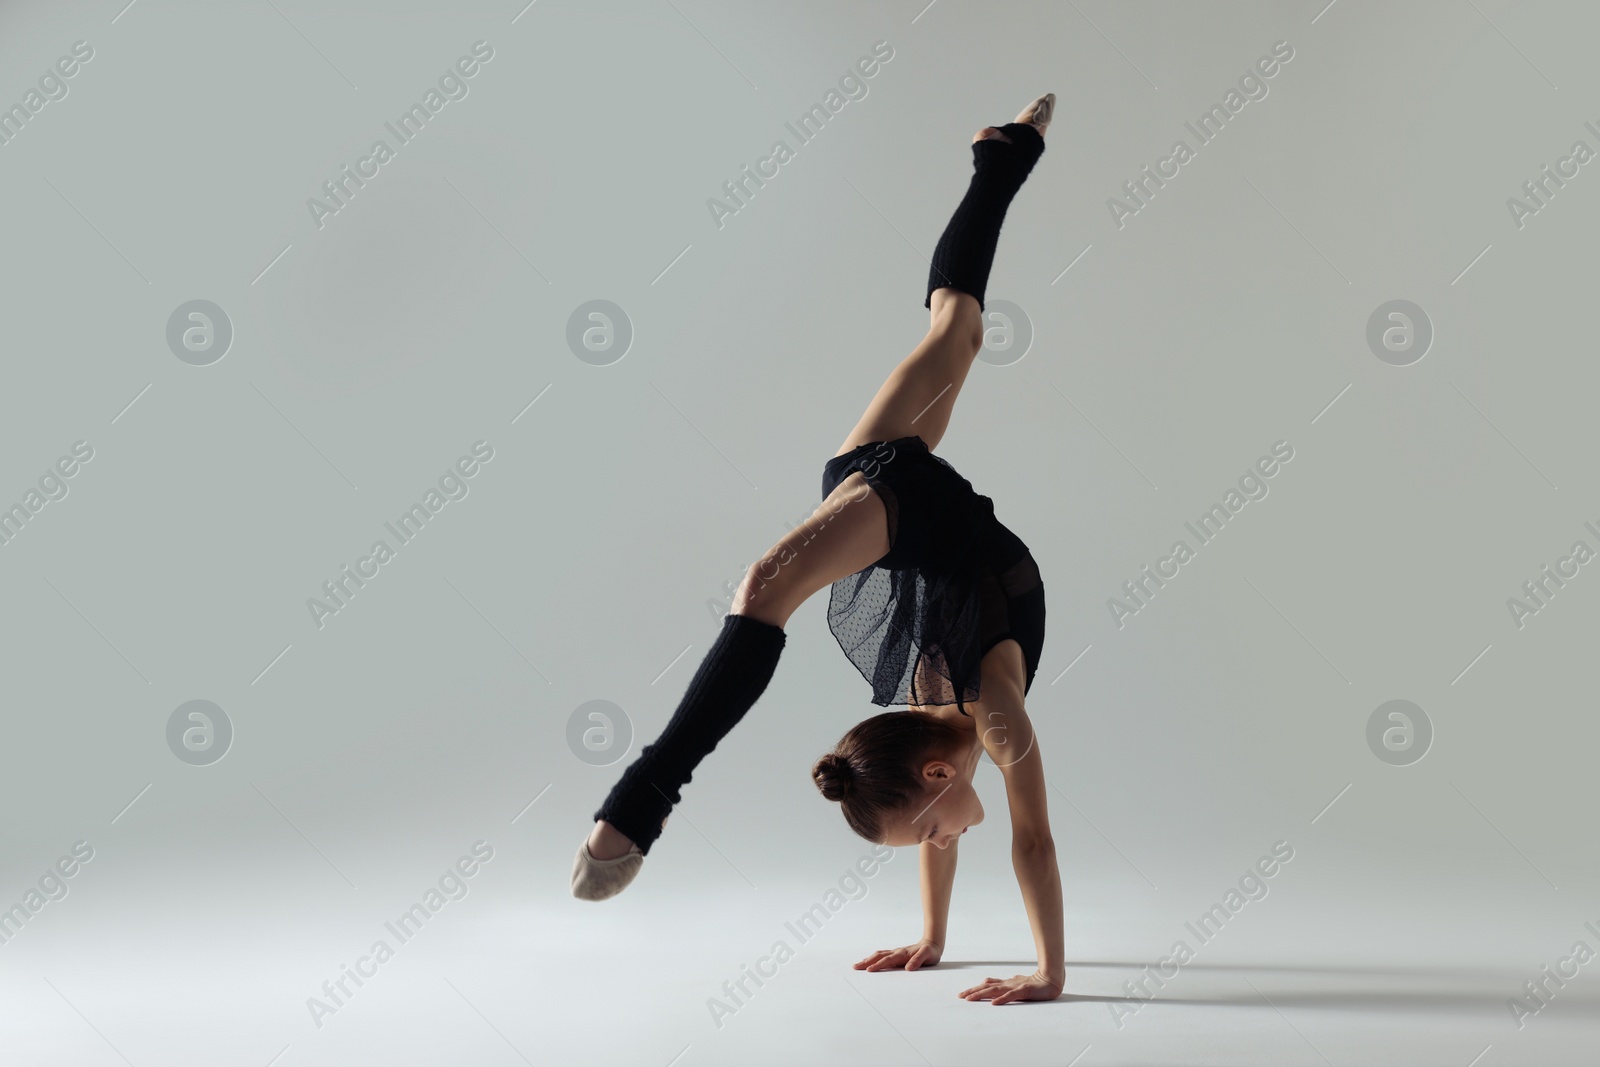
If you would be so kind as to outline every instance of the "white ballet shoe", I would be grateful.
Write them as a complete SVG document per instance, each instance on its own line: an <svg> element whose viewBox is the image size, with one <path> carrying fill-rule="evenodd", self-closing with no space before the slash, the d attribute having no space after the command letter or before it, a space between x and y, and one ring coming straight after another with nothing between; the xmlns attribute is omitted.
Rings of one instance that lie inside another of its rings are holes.
<svg viewBox="0 0 1600 1067"><path fill-rule="evenodd" d="M631 844L628 852L621 856L604 860L595 859L590 853L585 840L575 855L572 873L571 888L574 898L599 902L617 895L633 881L642 866L644 855L636 844Z"/></svg>
<svg viewBox="0 0 1600 1067"><path fill-rule="evenodd" d="M1013 123L1033 125L1043 138L1052 120L1056 97L1054 93L1046 93L1029 103L1014 119ZM977 132L973 137L974 142L988 139L995 139L1008 143L1012 140L998 127L985 127Z"/></svg>
<svg viewBox="0 0 1600 1067"><path fill-rule="evenodd" d="M1054 93L1046 93L1033 101L1020 112L1014 121L1018 123L1027 123L1037 126L1042 136L1053 117L1053 110L1056 97Z"/></svg>

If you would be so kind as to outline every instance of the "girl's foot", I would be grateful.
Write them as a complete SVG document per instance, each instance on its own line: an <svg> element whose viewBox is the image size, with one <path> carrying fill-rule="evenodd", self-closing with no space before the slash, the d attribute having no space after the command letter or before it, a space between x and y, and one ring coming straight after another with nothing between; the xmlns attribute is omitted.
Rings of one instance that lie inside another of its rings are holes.
<svg viewBox="0 0 1600 1067"><path fill-rule="evenodd" d="M599 819L586 842L590 854L597 860L606 860L623 856L637 847L633 841L607 821ZM662 820L663 830L669 818L670 814Z"/></svg>
<svg viewBox="0 0 1600 1067"><path fill-rule="evenodd" d="M587 840L587 847L590 854L594 859L603 861L617 858L625 855L636 846L633 841L618 830L605 820L598 820Z"/></svg>
<svg viewBox="0 0 1600 1067"><path fill-rule="evenodd" d="M643 851L629 838L607 821L598 820L588 839L581 845L574 858L571 880L572 895L580 899L600 902L616 895L628 886L638 874L644 858Z"/></svg>
<svg viewBox="0 0 1600 1067"><path fill-rule="evenodd" d="M1054 93L1047 93L1031 102L1020 112L1014 121L1017 123L1033 125L1043 137L1053 117L1053 108L1056 97ZM974 135L973 142L988 139L996 139L1010 143L1011 138L1006 135L997 127L985 127Z"/></svg>
<svg viewBox="0 0 1600 1067"><path fill-rule="evenodd" d="M574 858L571 879L571 893L578 899L600 901L615 896L628 886L639 873L644 857L636 845L620 856L603 860L596 859L590 852L587 840L579 849Z"/></svg>

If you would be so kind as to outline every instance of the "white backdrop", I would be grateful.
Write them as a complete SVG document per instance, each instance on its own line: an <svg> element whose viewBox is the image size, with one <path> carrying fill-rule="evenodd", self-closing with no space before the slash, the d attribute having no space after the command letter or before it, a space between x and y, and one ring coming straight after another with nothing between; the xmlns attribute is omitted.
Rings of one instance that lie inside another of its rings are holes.
<svg viewBox="0 0 1600 1067"><path fill-rule="evenodd" d="M1510 1002L1600 927L1590 824L1600 478L1593 463L1592 154L1600 150L1595 11L1579 2L968 4L495 3L107 2L0 8L0 186L7 200L0 515L7 754L0 902L0 1025L18 1062L89 1064L964 1062L1581 1063L1600 1004L1586 967L1519 1023ZM701 770L634 888L598 907L567 895L571 857L617 772L663 725L713 636L728 583L816 503L820 472L884 377L922 336L927 257L969 178L971 134L1048 90L1060 96L1048 150L1010 211L989 288L991 340L940 447L1035 552L1048 590L1048 639L1029 705L1043 744L1067 905L1068 997L995 1017L954 991L1034 964L993 767L978 772L990 818L965 841L944 968L921 975L862 975L849 962L919 934L915 852L901 849L804 944L785 930L869 851L809 783L810 762L873 707L813 599L797 613L771 689ZM1204 947L1185 931L1280 841L1294 854ZM780 939L796 951L730 1018L711 1003ZM1196 955L1148 1005L1124 987L1182 939ZM433 887L438 905L412 943L386 928ZM591 700L615 705L608 751L580 742ZM382 940L395 952L335 1000L325 991ZM1124 591L1147 565L1169 575L1141 605ZM1205 544L1189 527L1218 503L1230 518ZM1277 446L1272 478L1248 475Z"/></svg>

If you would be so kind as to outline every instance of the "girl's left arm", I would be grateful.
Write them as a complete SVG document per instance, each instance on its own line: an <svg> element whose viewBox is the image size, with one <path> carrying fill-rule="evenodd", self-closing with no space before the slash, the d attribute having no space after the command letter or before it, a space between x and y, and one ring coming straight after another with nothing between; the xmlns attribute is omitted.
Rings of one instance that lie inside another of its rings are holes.
<svg viewBox="0 0 1600 1067"><path fill-rule="evenodd" d="M1047 812L1047 787L1040 750L1030 720L1019 699L1005 702L1006 711L990 709L980 712L984 720L978 724L985 749L1004 777L1013 832L1012 859L1036 944L1039 966L1037 975L1046 989L1018 991L1018 996L1006 999L1050 999L1059 995L1065 980L1062 887Z"/></svg>

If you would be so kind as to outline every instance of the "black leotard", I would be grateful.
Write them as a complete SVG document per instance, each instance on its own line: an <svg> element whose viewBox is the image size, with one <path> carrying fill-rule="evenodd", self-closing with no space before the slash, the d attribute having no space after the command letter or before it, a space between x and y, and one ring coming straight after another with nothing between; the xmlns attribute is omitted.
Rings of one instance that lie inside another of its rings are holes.
<svg viewBox="0 0 1600 1067"><path fill-rule="evenodd" d="M821 483L824 499L852 472L859 469L886 505L890 550L872 565L832 585L828 610L828 626L845 653L872 686L874 704L958 705L965 714L965 704L979 698L981 657L1007 636L1019 641L1026 666L1025 692L1032 684L1042 651L1045 619L1044 590L1038 567L1026 545L995 517L991 498L978 493L948 462L932 454L918 435L885 442L869 442L826 462Z"/></svg>

